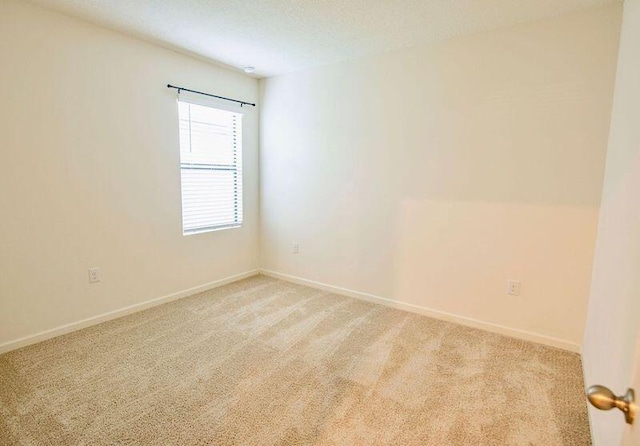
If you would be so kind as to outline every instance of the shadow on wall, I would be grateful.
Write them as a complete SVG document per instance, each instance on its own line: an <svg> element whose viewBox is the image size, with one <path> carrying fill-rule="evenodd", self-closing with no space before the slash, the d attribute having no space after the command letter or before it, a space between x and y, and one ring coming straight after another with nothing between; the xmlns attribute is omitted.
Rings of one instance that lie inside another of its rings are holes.
<svg viewBox="0 0 640 446"><path fill-rule="evenodd" d="M421 199L406 199L401 201L397 217L393 269L394 285L391 294L395 300L482 321L550 336L579 343L585 317L594 244L584 242L594 238L597 226L598 207L503 203L444 201ZM507 279L522 281L521 293L517 296L507 295Z"/></svg>

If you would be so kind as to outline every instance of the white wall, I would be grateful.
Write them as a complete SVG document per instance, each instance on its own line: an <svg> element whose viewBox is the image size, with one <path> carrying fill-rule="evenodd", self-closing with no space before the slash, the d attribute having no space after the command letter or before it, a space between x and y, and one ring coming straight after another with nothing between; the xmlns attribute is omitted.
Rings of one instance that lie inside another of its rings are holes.
<svg viewBox="0 0 640 446"><path fill-rule="evenodd" d="M261 265L268 270L333 285L520 331L521 335L574 349L581 343L589 287L617 55L621 8L617 6L535 23L268 79L261 82ZM506 296L507 278L522 280L522 296ZM300 243L300 254L291 254L291 243Z"/></svg>
<svg viewBox="0 0 640 446"><path fill-rule="evenodd" d="M640 124L640 0L626 0L625 5L613 109L605 175L589 309L585 334L583 360L587 385L601 384L609 387L618 394L623 394L628 387L635 387L637 401L640 390ZM590 407L594 445L619 445L624 432L628 446L640 444L640 425L637 419L633 428L623 422L622 414L618 411L602 412Z"/></svg>
<svg viewBox="0 0 640 446"><path fill-rule="evenodd" d="M0 125L2 164L0 178L0 345L22 337L257 268L258 206L258 111L245 117L244 154L244 228L182 237L181 218L179 156L175 92L165 87L171 83L250 101L257 100L258 82L249 77L116 33L17 1L0 1ZM100 266L103 276L101 284L88 285L87 268Z"/></svg>

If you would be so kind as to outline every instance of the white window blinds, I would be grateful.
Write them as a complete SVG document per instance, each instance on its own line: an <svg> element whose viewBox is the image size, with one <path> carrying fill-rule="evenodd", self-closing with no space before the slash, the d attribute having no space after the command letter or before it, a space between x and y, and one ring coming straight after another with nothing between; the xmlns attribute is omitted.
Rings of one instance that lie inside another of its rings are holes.
<svg viewBox="0 0 640 446"><path fill-rule="evenodd" d="M242 226L242 114L193 103L180 99L179 104L180 156L181 168L182 208L183 235L227 228Z"/></svg>

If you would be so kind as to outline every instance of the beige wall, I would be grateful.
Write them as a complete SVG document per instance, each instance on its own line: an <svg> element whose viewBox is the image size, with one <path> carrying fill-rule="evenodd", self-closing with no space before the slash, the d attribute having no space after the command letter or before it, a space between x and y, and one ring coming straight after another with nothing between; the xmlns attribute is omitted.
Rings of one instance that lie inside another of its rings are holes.
<svg viewBox="0 0 640 446"><path fill-rule="evenodd" d="M257 111L246 117L244 141L244 228L183 237L181 226L179 155L175 92L166 88L168 82L251 101L257 100L258 86L254 79L109 31L14 0L0 1L0 129L2 164L0 179L0 344L257 268L258 204L258 126ZM102 283L88 285L87 268L95 266L102 268Z"/></svg>
<svg viewBox="0 0 640 446"><path fill-rule="evenodd" d="M623 394L629 386L636 389L636 403L640 387L640 121L640 0L626 0L625 4L613 110L612 116L593 276L583 355L586 385L602 384L609 387L618 394ZM605 413L590 407L594 444L603 446L624 444L629 446L640 444L640 424L637 419L633 427L624 424L622 414L616 411Z"/></svg>
<svg viewBox="0 0 640 446"><path fill-rule="evenodd" d="M273 78L261 82L261 264L265 269L500 326L525 337L576 349L582 339L596 231L617 54L621 8L617 6L536 23ZM516 298L506 295L506 279L522 280L522 295ZM291 243L300 243L300 254L291 254Z"/></svg>
<svg viewBox="0 0 640 446"><path fill-rule="evenodd" d="M565 347L580 344L597 218L621 10L615 7L336 65L263 81L262 97L267 106L262 123L262 266L269 269L544 337ZM245 118L245 227L183 238L181 229L175 94L164 86L169 82L254 101L258 94L255 80L165 49L17 1L0 1L0 129L4 169L0 179L0 347L18 339L257 268L258 264L258 110ZM505 295L506 278L523 280L521 297ZM104 280L98 285L87 284L87 268L100 266ZM301 243L301 254L290 254L290 243Z"/></svg>

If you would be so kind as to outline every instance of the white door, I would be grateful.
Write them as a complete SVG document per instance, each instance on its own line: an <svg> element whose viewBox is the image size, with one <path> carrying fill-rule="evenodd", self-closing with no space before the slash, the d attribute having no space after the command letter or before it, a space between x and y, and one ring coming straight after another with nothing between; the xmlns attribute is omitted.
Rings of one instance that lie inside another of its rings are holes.
<svg viewBox="0 0 640 446"><path fill-rule="evenodd" d="M625 0L615 92L597 243L594 264L590 301L583 350L583 356L586 386L600 384L608 387L618 395L623 395L629 387L635 388L637 405L640 391L640 0ZM615 409L605 412L589 407L595 446L640 446L640 414L636 409L636 422L632 425L625 424L623 413Z"/></svg>
<svg viewBox="0 0 640 446"><path fill-rule="evenodd" d="M635 415L635 421L633 426L626 430L624 434L623 445L625 446L640 445L640 405L638 399L640 396L638 394L640 390L640 335L636 340L635 367L632 380L632 388L636 390ZM636 327L640 327L640 323L637 323Z"/></svg>

